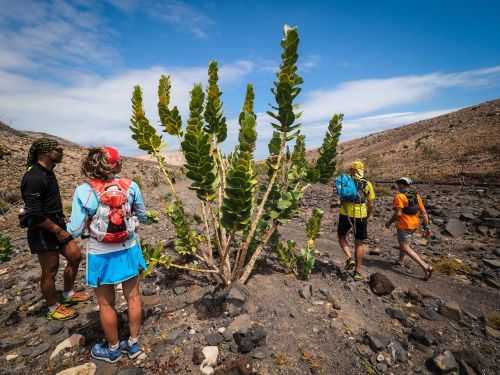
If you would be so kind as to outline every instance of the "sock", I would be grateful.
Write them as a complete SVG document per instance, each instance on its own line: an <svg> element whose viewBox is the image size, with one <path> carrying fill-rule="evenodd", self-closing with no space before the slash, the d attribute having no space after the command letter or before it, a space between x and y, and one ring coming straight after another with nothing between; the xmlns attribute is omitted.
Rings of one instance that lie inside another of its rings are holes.
<svg viewBox="0 0 500 375"><path fill-rule="evenodd" d="M55 310L59 305L58 303L55 304L48 307L50 312L54 312Z"/></svg>
<svg viewBox="0 0 500 375"><path fill-rule="evenodd" d="M117 351L119 348L119 342L118 342L114 345L109 345L109 349L112 351Z"/></svg>
<svg viewBox="0 0 500 375"><path fill-rule="evenodd" d="M131 346L137 343L138 343L138 337L134 338L130 336L128 340L128 345Z"/></svg>
<svg viewBox="0 0 500 375"><path fill-rule="evenodd" d="M71 290L67 292L66 291L62 291L64 292L62 293L64 298L68 298L72 297L75 293L74 290Z"/></svg>

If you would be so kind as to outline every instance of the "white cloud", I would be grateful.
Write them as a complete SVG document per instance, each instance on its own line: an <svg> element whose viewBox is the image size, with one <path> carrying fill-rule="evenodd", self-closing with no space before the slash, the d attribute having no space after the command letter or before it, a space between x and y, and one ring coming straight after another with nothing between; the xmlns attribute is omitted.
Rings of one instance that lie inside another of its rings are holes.
<svg viewBox="0 0 500 375"><path fill-rule="evenodd" d="M189 92L195 82L206 82L206 67L185 68L181 67L153 67L148 69L127 71L109 78L88 75L70 85L65 85L36 80L18 74L0 70L0 118L18 129L43 131L67 138L75 142L87 145L96 144L110 144L119 147L129 154L137 154L138 152L130 136L129 126L131 93L134 85L138 84L144 89L144 100L146 112L153 125L158 124L157 107L157 90L158 80L161 74L170 74L172 82L172 103L178 105L185 120L188 108ZM221 85L227 85L237 81L252 71L254 65L245 61L238 61L232 64L222 65L220 71Z"/></svg>
<svg viewBox="0 0 500 375"><path fill-rule="evenodd" d="M332 89L315 90L308 94L305 101L301 107L304 113L303 122L307 123L327 120L333 113L341 112L349 117L363 115L390 108L399 105L414 103L430 97L441 90L454 87L469 87L482 86L499 83L500 75L500 66L495 67L454 73L435 73L423 75L405 76L381 79L368 79L345 82Z"/></svg>
<svg viewBox="0 0 500 375"><path fill-rule="evenodd" d="M8 1L0 5L0 68L6 68L17 71L34 71L45 74L64 68L68 65L72 65L73 69L82 68L88 63L100 65L105 65L115 60L117 56L113 48L107 43L114 32L107 27L103 18L99 16L98 6L90 4L84 5L61 0L42 1L28 0Z"/></svg>
<svg viewBox="0 0 500 375"><path fill-rule="evenodd" d="M185 1L175 0L155 0L151 1L131 0L107 0L108 2L122 11L128 12L135 11L141 11L148 16L154 18L158 19L170 25L179 30L184 30L192 33L195 37L202 38L206 37L209 28L215 22L201 10Z"/></svg>

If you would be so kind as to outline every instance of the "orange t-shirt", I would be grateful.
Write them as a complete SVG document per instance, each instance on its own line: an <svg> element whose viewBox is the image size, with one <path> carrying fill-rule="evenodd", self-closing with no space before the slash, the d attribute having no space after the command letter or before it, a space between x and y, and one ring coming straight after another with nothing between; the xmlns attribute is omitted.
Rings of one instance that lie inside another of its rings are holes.
<svg viewBox="0 0 500 375"><path fill-rule="evenodd" d="M403 212L398 221L397 226L398 229L407 230L415 230L419 227L420 223L419 212L415 215L408 215ZM401 193L397 193L394 199L393 203L393 207L402 209L408 206L409 202L405 194ZM417 194L417 199L420 210L424 210L424 205L420 195Z"/></svg>

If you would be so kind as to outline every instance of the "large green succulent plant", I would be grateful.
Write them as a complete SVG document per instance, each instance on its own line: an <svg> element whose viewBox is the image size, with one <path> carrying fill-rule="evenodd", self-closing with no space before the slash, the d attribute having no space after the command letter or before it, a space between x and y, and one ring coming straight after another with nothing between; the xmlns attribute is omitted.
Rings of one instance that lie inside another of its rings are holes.
<svg viewBox="0 0 500 375"><path fill-rule="evenodd" d="M156 247L148 249L152 264L203 272L213 275L219 281L229 285L237 279L245 283L252 271L256 261L263 253L267 245L278 245L278 227L292 218L299 207L301 199L307 186L304 180L306 175L305 146L304 136L300 134L299 114L295 101L301 90L302 79L297 69L299 37L297 28L285 26L281 45L282 49L281 62L272 91L276 101L268 113L272 119L273 135L269 143L268 175L260 184L256 177L254 155L257 137L257 118L253 107L255 96L252 84L247 86L244 103L239 118L238 142L230 156L225 156L219 146L228 137L227 122L223 112L222 93L218 84L218 63L211 61L208 68L208 82L205 92L200 84L194 85L190 95L189 115L185 128L177 107L171 107L171 84L169 76L161 76L158 87L158 115L164 132L179 139L185 162L186 175L191 181L190 188L195 191L200 203L199 222L197 229L191 222L171 180L172 175L161 153L164 142L146 117L143 107L141 90L138 86L133 91L131 127L132 136L140 148L156 158L159 170L171 188L172 198L166 209L166 213L176 232L175 249L180 255L188 255L200 263L196 266L179 265ZM307 275L314 265L313 245L319 223L316 218L307 228L309 238L308 245L300 254L294 254L293 262L303 262ZM294 151L289 153L289 143L295 141ZM281 246L283 257L287 252Z"/></svg>

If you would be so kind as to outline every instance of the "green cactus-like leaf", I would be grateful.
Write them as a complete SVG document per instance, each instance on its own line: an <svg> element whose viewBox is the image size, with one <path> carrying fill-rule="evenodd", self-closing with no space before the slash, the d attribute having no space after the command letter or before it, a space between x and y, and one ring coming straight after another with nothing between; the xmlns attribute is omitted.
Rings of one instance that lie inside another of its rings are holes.
<svg viewBox="0 0 500 375"><path fill-rule="evenodd" d="M336 169L336 163L337 147L342 128L343 114L335 114L332 118L329 123L328 129L319 152L320 155L317 161L316 166L319 176L319 181L322 183L328 183L335 173Z"/></svg>
<svg viewBox="0 0 500 375"><path fill-rule="evenodd" d="M306 233L309 240L314 240L318 237L320 229L321 229L321 223L324 212L320 209L316 207L313 211L311 218L309 219L306 225Z"/></svg>
<svg viewBox="0 0 500 375"><path fill-rule="evenodd" d="M202 116L203 110L204 94L201 85L196 84L191 92L190 115L184 138L181 145L186 161L185 166L187 170L186 176L193 181L190 188L196 192L198 198L204 201L210 201L214 199L216 195L216 191L219 184L218 172L210 139L210 135L203 130L203 120Z"/></svg>
<svg viewBox="0 0 500 375"><path fill-rule="evenodd" d="M182 120L179 112L176 106L171 110L169 109L170 99L170 90L171 88L170 77L162 75L159 82L158 93L158 112L160 120L165 132L173 136L182 137Z"/></svg>
<svg viewBox="0 0 500 375"><path fill-rule="evenodd" d="M298 49L299 39L297 27L284 26L284 36L281 43L282 51L280 68L277 74L277 79L274 83L274 88L271 90L275 97L277 105L273 107L274 111L266 112L277 122L271 124L276 130L282 133L289 133L299 128L300 124L295 124L295 121L300 115L294 111L294 101L300 92L300 85L304 82L297 72Z"/></svg>
<svg viewBox="0 0 500 375"><path fill-rule="evenodd" d="M222 224L229 230L236 231L246 229L250 222L253 209L255 189L257 182L253 165L253 156L252 152L254 148L256 138L255 125L255 117L252 113L244 112L240 117L240 142L232 155L229 169L227 174L222 209Z"/></svg>
<svg viewBox="0 0 500 375"><path fill-rule="evenodd" d="M192 254L196 253L199 242L199 238L196 233L191 229L189 224L186 219L186 215L182 205L179 201L174 201L167 206L166 213L174 227L176 232L175 247L175 251L181 255Z"/></svg>
<svg viewBox="0 0 500 375"><path fill-rule="evenodd" d="M145 151L149 154L154 154L159 152L162 144L162 137L158 135L156 130L150 123L145 114L142 97L142 91L140 86L135 86L133 91L132 100L132 111L131 124L130 128L132 132L132 137L136 142L139 148Z"/></svg>
<svg viewBox="0 0 500 375"><path fill-rule="evenodd" d="M256 126L256 116L253 110L254 94L253 87L250 83L247 87L245 99L242 111L240 114L239 119L240 128L239 133L239 149L244 152L248 152L253 153L255 149L255 145L257 137Z"/></svg>
<svg viewBox="0 0 500 375"><path fill-rule="evenodd" d="M287 269L292 272L296 272L297 270L296 242L292 240L288 240L287 242L281 241L278 244L276 248L276 252L279 262Z"/></svg>
<svg viewBox="0 0 500 375"><path fill-rule="evenodd" d="M205 131L211 135L216 137L217 143L223 142L227 137L227 128L226 119L223 114L221 97L222 93L218 86L218 63L212 60L209 65L208 72L209 80L208 78L207 99L204 116L205 120Z"/></svg>

